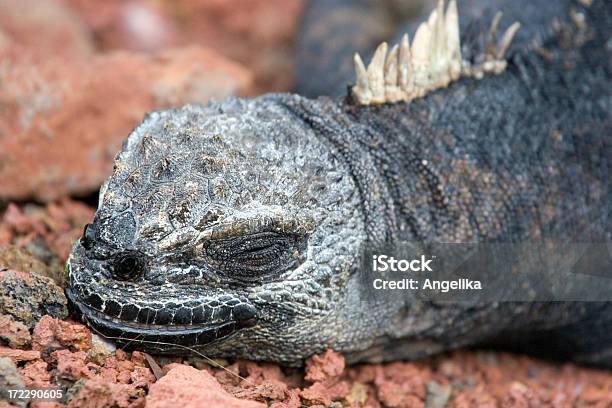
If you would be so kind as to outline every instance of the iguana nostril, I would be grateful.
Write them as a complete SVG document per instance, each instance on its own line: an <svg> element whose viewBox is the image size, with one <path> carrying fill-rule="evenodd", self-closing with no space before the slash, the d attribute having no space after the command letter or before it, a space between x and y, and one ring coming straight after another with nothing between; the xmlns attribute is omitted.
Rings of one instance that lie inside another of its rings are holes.
<svg viewBox="0 0 612 408"><path fill-rule="evenodd" d="M144 262L141 255L135 252L127 252L117 257L113 263L112 268L112 274L115 279L124 281L129 280L135 280L141 277L144 272Z"/></svg>
<svg viewBox="0 0 612 408"><path fill-rule="evenodd" d="M93 227L92 224L86 224L85 228L84 226L83 234L80 241L82 246L87 250L91 249L92 248L95 241L95 232Z"/></svg>

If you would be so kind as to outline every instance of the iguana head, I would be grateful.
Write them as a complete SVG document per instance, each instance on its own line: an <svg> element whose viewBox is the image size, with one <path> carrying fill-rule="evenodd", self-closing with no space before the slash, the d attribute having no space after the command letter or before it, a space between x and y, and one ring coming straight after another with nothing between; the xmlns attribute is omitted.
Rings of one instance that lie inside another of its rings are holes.
<svg viewBox="0 0 612 408"><path fill-rule="evenodd" d="M130 135L115 160L113 173L103 186L95 219L75 244L69 262L69 287L66 293L95 330L124 344L158 353L180 353L196 347L211 355L226 355L291 362L330 346L339 333L338 318L346 312L348 282L358 263L359 250L364 238L363 215L354 181L339 156L306 125L269 97L253 100L232 99L223 103L151 113Z"/></svg>

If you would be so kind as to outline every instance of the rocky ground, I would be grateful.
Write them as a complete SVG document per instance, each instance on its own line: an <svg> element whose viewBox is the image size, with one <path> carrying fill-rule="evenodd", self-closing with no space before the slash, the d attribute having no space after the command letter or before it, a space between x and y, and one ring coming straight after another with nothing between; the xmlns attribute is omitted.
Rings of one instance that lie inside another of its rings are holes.
<svg viewBox="0 0 612 408"><path fill-rule="evenodd" d="M169 358L119 350L98 336L81 323L70 320L62 290L63 262L68 254L71 242L81 234L81 226L93 216L93 209L78 201L65 199L48 205L7 205L0 218L0 367L0 389L14 387L52 387L64 390L64 398L59 403L41 402L30 405L37 408L66 406L73 407L266 407L285 408L306 406L331 407L612 407L612 373L568 364L553 364L523 356L481 351L462 351L415 363L405 362L345 366L342 356L331 351L310 358L303 369L284 368L277 365L244 361L211 360L204 356L195 355L189 358ZM0 407L21 406L4 402L0 402Z"/></svg>
<svg viewBox="0 0 612 408"><path fill-rule="evenodd" d="M462 351L415 363L402 362L345 367L343 357L331 351L310 358L302 370L246 361L210 360L204 356L175 359L117 350L80 323L69 319L63 292L64 264L73 241L79 237L85 224L93 218L96 190L112 168L112 160L123 139L149 110L217 99L232 95L255 95L265 91L288 90L291 84L292 42L303 3L297 0L176 0L109 0L102 2L83 0L0 0L0 390L22 387L54 387L65 391L60 402L36 402L31 407L276 407L477 407L612 407L612 373L565 364L555 364L498 352ZM26 406L19 401L8 402L0 399L0 407Z"/></svg>

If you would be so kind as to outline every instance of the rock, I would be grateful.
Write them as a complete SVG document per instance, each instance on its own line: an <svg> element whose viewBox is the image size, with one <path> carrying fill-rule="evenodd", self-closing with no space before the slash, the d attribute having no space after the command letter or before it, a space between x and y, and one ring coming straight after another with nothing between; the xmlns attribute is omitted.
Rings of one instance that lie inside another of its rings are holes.
<svg viewBox="0 0 612 408"><path fill-rule="evenodd" d="M501 407L506 408L520 408L539 407L544 405L544 403L540 397L529 387L519 382L514 382L510 385L510 389L502 401Z"/></svg>
<svg viewBox="0 0 612 408"><path fill-rule="evenodd" d="M33 402L30 404L30 408L65 408L65 405L58 402L46 401L42 401L38 402Z"/></svg>
<svg viewBox="0 0 612 408"><path fill-rule="evenodd" d="M316 404L328 406L334 401L344 399L349 393L349 383L344 381L336 382L331 382L317 382L305 389L301 393L301 398L310 405Z"/></svg>
<svg viewBox="0 0 612 408"><path fill-rule="evenodd" d="M146 408L174 408L178 406L187 407L216 407L239 408L263 408L267 405L258 402L238 399L226 392L210 373L206 371L183 365L173 367L163 378L150 386L149 393L146 398Z"/></svg>
<svg viewBox="0 0 612 408"><path fill-rule="evenodd" d="M95 334L92 334L91 341L91 348L87 352L87 359L95 364L102 365L105 359L111 355L116 351L116 346L109 341Z"/></svg>
<svg viewBox="0 0 612 408"><path fill-rule="evenodd" d="M8 269L10 270L0 270L0 313L11 315L14 319L23 323L30 328L44 315L47 314L54 317L63 318L67 316L67 302L63 292L50 278Z"/></svg>
<svg viewBox="0 0 612 408"><path fill-rule="evenodd" d="M79 351L86 351L90 349L92 335L88 328L82 324L69 321L64 321L58 320L57 330L56 328L55 336L62 345L67 346L72 350Z"/></svg>
<svg viewBox="0 0 612 408"><path fill-rule="evenodd" d="M374 383L377 389L377 397L384 405L392 407L423 407L426 396L426 383L432 374L426 369L422 369L415 364L398 362L385 365L383 370L377 371Z"/></svg>
<svg viewBox="0 0 612 408"><path fill-rule="evenodd" d="M50 382L51 376L48 371L48 364L43 361L38 360L29 362L24 366L18 369L23 379L26 386L36 388L49 388L52 386Z"/></svg>
<svg viewBox="0 0 612 408"><path fill-rule="evenodd" d="M14 204L9 204L1 219L0 230L5 238L5 244L13 244L0 251L0 263L12 269L27 271L32 271L51 278L60 286L64 286L64 264L71 250L73 242L81 236L84 225L92 220L94 215L94 209L87 206L83 203L64 198L57 202L50 203L45 206L27 204L20 208Z"/></svg>
<svg viewBox="0 0 612 408"><path fill-rule="evenodd" d="M270 405L270 408L299 408L303 407L300 397L300 390L296 388L297 389L292 389L287 391L286 399L282 402L275 402Z"/></svg>
<svg viewBox="0 0 612 408"><path fill-rule="evenodd" d="M74 58L85 58L91 56L94 50L92 39L87 28L74 12L59 1L49 0L44 1L34 0L0 0L0 28L7 41L32 51L38 59L44 59L50 55L67 60Z"/></svg>
<svg viewBox="0 0 612 408"><path fill-rule="evenodd" d="M362 383L358 382L354 382L351 387L348 394L346 395L345 399L348 405L363 406L367 399L368 395L366 386Z"/></svg>
<svg viewBox="0 0 612 408"><path fill-rule="evenodd" d="M16 367L13 361L9 358L4 357L0 357L0 389L15 388L24 388L24 384Z"/></svg>
<svg viewBox="0 0 612 408"><path fill-rule="evenodd" d="M245 95L250 90L252 79L251 73L239 66L226 60L218 54L210 50L196 47L183 47L185 48L170 49L155 56L153 60L155 71L151 81L150 90L154 98L155 106L166 107L183 105L187 103L204 103L211 99L219 100L231 95Z"/></svg>
<svg viewBox="0 0 612 408"><path fill-rule="evenodd" d="M249 362L245 362L244 365L248 376L241 383L241 388L231 393L239 398L264 401L271 400L284 400L288 389L287 382L279 366L272 364ZM215 376L218 381L226 380L222 385L235 384L236 379L239 383L240 377L237 375L232 376L231 372L223 371L227 376Z"/></svg>
<svg viewBox="0 0 612 408"><path fill-rule="evenodd" d="M330 405L332 401L328 388L324 384L320 383L315 383L302 391L301 394L302 399L309 405L322 405L326 407Z"/></svg>
<svg viewBox="0 0 612 408"><path fill-rule="evenodd" d="M130 374L130 380L133 386L148 389L156 380L156 378L151 371L151 370L145 367L134 367L133 371Z"/></svg>
<svg viewBox="0 0 612 408"><path fill-rule="evenodd" d="M452 386L448 385L441 385L434 381L426 383L426 392L427 392L425 404L426 408L442 408L446 406L451 396L452 392Z"/></svg>
<svg viewBox="0 0 612 408"><path fill-rule="evenodd" d="M475 388L457 393L453 398L452 408L470 408L474 407L491 408L498 408L499 406L494 397L490 393L485 390L483 386L480 386Z"/></svg>
<svg viewBox="0 0 612 408"><path fill-rule="evenodd" d="M162 4L147 2L129 1L122 4L117 10L117 18L111 22L115 30L106 32L109 34L105 39L106 44L113 43L117 44L117 48L129 49L139 51L154 51L158 49L171 46L177 43L176 29L167 16L163 14Z"/></svg>
<svg viewBox="0 0 612 408"><path fill-rule="evenodd" d="M36 257L29 250L10 243L17 241L17 232L13 230L15 218L26 219L27 224L20 224L25 227L27 232L19 235L28 235L34 237L39 233L35 231L30 222L17 206L13 204L10 204L5 212L0 225L0 230L4 229L7 233L7 239L5 243L0 242L0 269L10 269L34 273L51 278L56 284L60 285L63 281L62 274L63 268L49 266Z"/></svg>
<svg viewBox="0 0 612 408"><path fill-rule="evenodd" d="M187 47L151 54L116 52L85 60L75 60L68 64L63 60L50 59L46 62L34 65L17 57L9 58L0 54L5 69L0 69L0 102L4 107L0 113L0 199L36 199L42 201L50 201L66 195L83 195L96 191L110 173L114 156L129 133L148 111L164 107L189 103L205 103L211 98L221 98L234 94L242 95L248 92L253 81L250 72L213 51L197 47Z"/></svg>
<svg viewBox="0 0 612 408"><path fill-rule="evenodd" d="M23 348L31 343L31 337L27 326L20 322L14 320L13 316L0 314L0 339L6 343L10 348Z"/></svg>
<svg viewBox="0 0 612 408"><path fill-rule="evenodd" d="M294 35L302 8L303 0L241 0L239 6L233 2L218 0L204 2L195 0L181 0L165 4L170 15L183 17L175 18L175 25L180 27L179 43L187 43L195 41L247 66L254 71L256 78L256 92L285 91L291 88L293 66L292 47Z"/></svg>
<svg viewBox="0 0 612 408"><path fill-rule="evenodd" d="M56 377L72 381L76 381L82 378L90 378L90 372L85 363L86 353L82 351L76 352L71 352L65 349L63 350L58 350L51 353L52 358L57 361L57 368Z"/></svg>
<svg viewBox="0 0 612 408"><path fill-rule="evenodd" d="M34 328L32 340L32 346L34 350L42 351L51 348L67 347L73 351L86 351L91 348L92 340L91 332L82 324L69 321L58 320L46 315L41 318Z"/></svg>
<svg viewBox="0 0 612 408"><path fill-rule="evenodd" d="M130 360L135 366L140 367L145 367L146 361L145 357L143 353L138 351L133 351L131 354Z"/></svg>
<svg viewBox="0 0 612 408"><path fill-rule="evenodd" d="M250 68L255 74L255 87L250 95L273 91L286 91L291 88L293 68L293 41L304 1L300 0L242 0L238 2L223 0L180 0L168 2L131 1L109 0L102 3L81 0L65 0L82 16L96 36L102 49L107 50L125 49L138 50L160 49L164 47L197 44L211 49Z"/></svg>
<svg viewBox="0 0 612 408"><path fill-rule="evenodd" d="M64 0L68 5L76 11L97 39L99 45L103 50L122 49L141 51L151 51L169 46L176 45L176 28L170 16L166 13L161 3L155 2L140 1L108 0L103 3L93 3L87 0Z"/></svg>
<svg viewBox="0 0 612 408"><path fill-rule="evenodd" d="M34 328L33 333L33 342L32 346L34 350L42 351L42 350L59 348L63 347L55 337L55 334L58 324L56 320L50 316L43 316L38 322Z"/></svg>
<svg viewBox="0 0 612 408"><path fill-rule="evenodd" d="M41 358L41 354L39 351L31 350L25 350L13 349L6 347L0 347L0 358L9 358L14 361L17 362L29 361L36 360Z"/></svg>
<svg viewBox="0 0 612 408"><path fill-rule="evenodd" d="M342 355L331 350L329 350L319 355L315 355L306 360L306 370L305 379L310 382L325 381L331 378L334 378L342 374L345 367L345 361Z"/></svg>
<svg viewBox="0 0 612 408"><path fill-rule="evenodd" d="M111 383L102 378L95 378L86 381L84 384L68 404L68 408L100 408L105 407L112 408L126 408L130 405L131 389L128 385Z"/></svg>
<svg viewBox="0 0 612 408"><path fill-rule="evenodd" d="M7 358L0 357L0 404L4 400L8 400L8 395L4 393L9 389L13 389L24 388L25 386L14 363L11 359ZM21 404L19 405L25 407L25 404Z"/></svg>

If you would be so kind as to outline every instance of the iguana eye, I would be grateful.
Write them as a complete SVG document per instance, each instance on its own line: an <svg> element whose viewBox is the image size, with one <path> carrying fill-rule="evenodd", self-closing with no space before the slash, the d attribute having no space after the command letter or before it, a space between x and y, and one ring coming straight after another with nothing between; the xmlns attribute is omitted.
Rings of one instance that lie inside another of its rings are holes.
<svg viewBox="0 0 612 408"><path fill-rule="evenodd" d="M145 265L141 255L136 252L130 251L121 254L112 262L111 271L112 274L115 279L124 281L131 280L135 280L139 278L143 275Z"/></svg>
<svg viewBox="0 0 612 408"><path fill-rule="evenodd" d="M282 234L271 232L262 232L239 237L211 240L204 246L204 255L208 263L216 269L229 274L235 277L248 279L281 272L285 270L299 262L305 246L305 238L299 235L289 234Z"/></svg>

